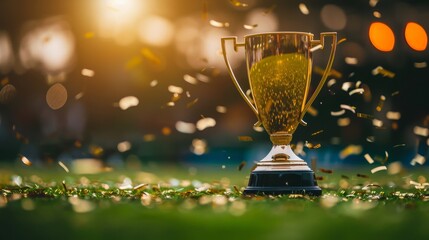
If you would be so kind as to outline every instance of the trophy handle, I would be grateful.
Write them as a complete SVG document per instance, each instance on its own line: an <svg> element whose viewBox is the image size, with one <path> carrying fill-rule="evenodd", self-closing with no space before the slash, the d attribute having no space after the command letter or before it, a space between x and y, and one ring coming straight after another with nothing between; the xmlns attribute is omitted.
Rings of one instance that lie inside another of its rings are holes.
<svg viewBox="0 0 429 240"><path fill-rule="evenodd" d="M221 40L222 52L228 71L233 82L239 93L255 114L257 116L258 120L254 125L255 127L261 125L261 122L259 118L259 113L256 106L255 106L250 98L245 94L236 78L229 61L226 50L226 42L227 40L231 40L233 41L234 51L237 52L238 48L239 47L243 47L246 45L243 43L237 43L237 37L222 37Z"/></svg>
<svg viewBox="0 0 429 240"><path fill-rule="evenodd" d="M325 32L320 34L320 40L311 40L311 45L312 45L314 49L323 49L325 45L325 37L332 37L332 43L330 55L324 72L320 81L312 96L310 98L305 105L301 114L301 123L303 123L303 118L305 114L314 101L317 96L322 88L327 78L330 74L331 68L333 64L335 52L336 52L337 40L337 33L335 32Z"/></svg>

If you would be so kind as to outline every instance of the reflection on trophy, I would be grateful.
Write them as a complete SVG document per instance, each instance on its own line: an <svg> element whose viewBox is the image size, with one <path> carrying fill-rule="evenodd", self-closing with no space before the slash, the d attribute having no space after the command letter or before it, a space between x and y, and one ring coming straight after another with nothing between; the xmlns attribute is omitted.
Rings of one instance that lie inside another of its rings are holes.
<svg viewBox="0 0 429 240"><path fill-rule="evenodd" d="M223 55L231 77L240 94L256 115L258 119L257 125L262 125L270 136L273 146L267 156L257 163L257 167L251 173L248 186L243 194L289 194L294 193L298 194L321 195L321 189L317 185L314 173L308 166L306 162L297 156L290 147L292 136L299 123L306 125L302 119L322 88L328 76L332 66L336 49L337 34L331 32L321 33L320 40L314 40L312 33L294 32L274 32L248 35L244 37L244 43L237 43L237 37L225 37L221 39ZM235 52L240 47L244 47L251 93L251 97L247 96L240 86L233 72L226 53L226 44L227 40L232 40ZM324 73L312 96L308 98L312 69L312 51L325 48L325 37L332 37L332 44L329 59Z"/></svg>

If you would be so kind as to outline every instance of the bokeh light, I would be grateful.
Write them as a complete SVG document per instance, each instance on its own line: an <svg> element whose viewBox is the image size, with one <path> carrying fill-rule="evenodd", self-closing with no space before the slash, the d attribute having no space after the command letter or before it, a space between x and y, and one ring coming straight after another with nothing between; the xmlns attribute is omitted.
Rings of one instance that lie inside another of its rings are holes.
<svg viewBox="0 0 429 240"><path fill-rule="evenodd" d="M369 37L372 44L372 45L380 51L387 52L392 51L394 47L395 43L395 37L393 32L391 28L387 25L383 23L379 22L374 22L370 25L369 32Z"/></svg>
<svg viewBox="0 0 429 240"><path fill-rule="evenodd" d="M256 28L246 31L246 33L265 32L277 31L279 26L279 22L278 18L274 13L270 12L266 12L266 9L262 9L258 8L251 11L250 11L246 17L245 22L248 24L259 24Z"/></svg>
<svg viewBox="0 0 429 240"><path fill-rule="evenodd" d="M412 22L408 22L405 28L405 38L407 43L413 50L418 51L423 51L426 49L428 41L428 37L426 32L424 28L420 25L418 23Z"/></svg>
<svg viewBox="0 0 429 240"><path fill-rule="evenodd" d="M343 9L335 5L331 4L326 4L322 9L320 15L321 15L321 19L324 25L329 28L333 30L340 30L344 29L347 23L347 17Z"/></svg>
<svg viewBox="0 0 429 240"><path fill-rule="evenodd" d="M169 44L173 38L174 34L174 27L172 23L167 19L160 16L155 15L151 15L145 17L139 24L138 32L139 40L144 43L155 46L165 46Z"/></svg>
<svg viewBox="0 0 429 240"><path fill-rule="evenodd" d="M47 72L58 72L67 70L72 63L75 53L75 41L74 36L67 22L60 19L55 18L53 19L48 19L44 21L33 23L31 25L25 33L21 41L19 52L20 61L23 66L28 69L33 68L37 68Z"/></svg>
<svg viewBox="0 0 429 240"><path fill-rule="evenodd" d="M59 83L55 83L57 84L52 85L47 92L46 97L46 101L49 107L54 110L57 110L63 107L67 100L67 91L65 87L61 84Z"/></svg>

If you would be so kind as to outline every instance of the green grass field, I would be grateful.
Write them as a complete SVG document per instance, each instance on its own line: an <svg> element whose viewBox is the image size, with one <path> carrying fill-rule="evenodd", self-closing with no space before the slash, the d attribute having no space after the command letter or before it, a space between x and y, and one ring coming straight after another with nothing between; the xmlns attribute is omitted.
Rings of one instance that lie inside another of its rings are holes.
<svg viewBox="0 0 429 240"><path fill-rule="evenodd" d="M424 184L416 184L426 180L425 169L420 168L419 172L408 171L389 176L386 171L370 174L367 169L353 170L336 170L331 174L319 172L316 174L324 178L318 182L323 189L323 197L311 197L299 195L246 197L241 195L241 191L246 185L249 168L239 171L235 168L204 167L193 169L191 175L188 170L180 167L154 167L131 171L115 171L90 175L80 175L67 173L57 169L40 169L25 167L0 167L0 235L2 239L152 239L368 239L422 239L428 237L429 203L429 193Z"/></svg>

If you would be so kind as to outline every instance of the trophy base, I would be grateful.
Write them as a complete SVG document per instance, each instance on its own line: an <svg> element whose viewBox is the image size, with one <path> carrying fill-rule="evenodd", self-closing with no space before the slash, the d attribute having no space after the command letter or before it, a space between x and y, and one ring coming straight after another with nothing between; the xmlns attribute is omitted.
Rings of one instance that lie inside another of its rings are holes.
<svg viewBox="0 0 429 240"><path fill-rule="evenodd" d="M274 145L269 154L263 159L257 163L257 167L252 172L249 181L248 187L244 190L243 194L248 195L271 195L294 194L302 194L314 196L319 196L322 194L322 190L318 185L313 171L308 166L306 162L294 154L289 145Z"/></svg>
<svg viewBox="0 0 429 240"><path fill-rule="evenodd" d="M301 194L313 196L320 196L322 192L321 188L317 184L315 180L313 171L293 171L288 170L284 171L253 171L251 174L248 186L244 191L243 194L248 195L272 195L295 194Z"/></svg>

